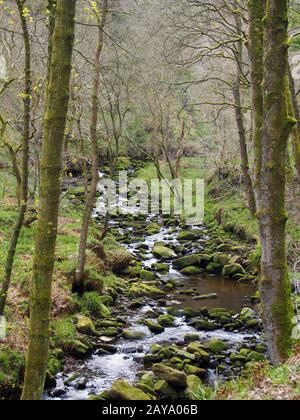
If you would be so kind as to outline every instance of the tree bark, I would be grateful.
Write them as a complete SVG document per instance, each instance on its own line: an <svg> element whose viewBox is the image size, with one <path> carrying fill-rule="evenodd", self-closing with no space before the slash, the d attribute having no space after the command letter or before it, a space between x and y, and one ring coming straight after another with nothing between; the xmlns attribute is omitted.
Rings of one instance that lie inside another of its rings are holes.
<svg viewBox="0 0 300 420"><path fill-rule="evenodd" d="M25 63L24 72L25 76L24 105L23 137L22 142L22 172L20 190L20 203L17 217L10 242L9 250L6 261L4 278L2 283L2 287L0 295L0 315L3 315L7 299L7 294L9 289L17 246L24 220L27 208L28 194L28 175L30 132L31 110L31 87L32 83L31 78L31 52L30 37L27 24L27 20L23 11L25 0L16 0L18 8L22 29L24 43L25 57ZM14 163L17 178L20 177L16 160ZM14 162L14 157L12 153L12 158Z"/></svg>
<svg viewBox="0 0 300 420"><path fill-rule="evenodd" d="M292 145L294 158L298 184L300 185L300 114L299 109L296 92L295 84L291 70L289 65L288 68L289 90L288 98L290 107L289 110L289 114L297 120L297 124L293 128L291 136L292 138Z"/></svg>
<svg viewBox="0 0 300 420"><path fill-rule="evenodd" d="M73 44L74 40L75 12L76 0L58 0L57 4L55 28L53 38L50 74L47 90L46 105L44 117L44 129L40 181L40 203L36 239L36 243L31 291L30 308L29 345L27 356L25 379L22 400L40 400L43 392L47 366L50 334L49 329L51 306L51 300L52 278L54 269L60 195L61 191L62 153L68 106Z"/></svg>
<svg viewBox="0 0 300 420"><path fill-rule="evenodd" d="M263 36L264 30L263 23L263 19L265 15L265 0L248 0L249 22L249 28L248 49L251 67L251 79L252 101L253 134L253 136L255 163L254 188L256 197L257 207L258 209L260 206L261 175L262 171L262 134L263 112L263 92L262 88L263 76Z"/></svg>
<svg viewBox="0 0 300 420"><path fill-rule="evenodd" d="M285 196L286 180L286 153L288 138L296 120L288 117L286 84L288 56L288 0L268 0L265 22L264 49L264 80L263 84L264 100L264 112L262 136L262 164L260 221L262 253L260 290L262 302L262 312L267 342L271 360L276 365L283 363L289 355L291 347L292 316L291 291L287 269L285 233L287 217Z"/></svg>
<svg viewBox="0 0 300 420"><path fill-rule="evenodd" d="M105 0L101 18L97 12L95 12L98 23L98 41L94 64L95 70L92 91L92 109L90 131L92 146L93 159L92 170L92 180L87 198L83 220L81 231L80 241L77 261L76 278L73 286L74 290L80 291L83 284L86 259L86 251L89 226L95 201L98 183L99 181L99 155L97 134L98 116L98 94L100 82L101 70L100 60L104 41L104 34L103 29L106 23L106 19L108 10L108 0Z"/></svg>
<svg viewBox="0 0 300 420"><path fill-rule="evenodd" d="M242 108L241 89L242 78L243 48L242 38L236 43L236 59L237 63L236 65L237 69L236 78L233 88L233 93L235 105L235 112L236 120L238 131L240 147L240 151L242 164L241 164L247 199L249 208L252 214L255 215L257 210L256 206L256 202L254 190L250 172L249 160L248 153L246 133L243 114ZM241 16L236 14L235 17L237 36L242 37L242 20Z"/></svg>

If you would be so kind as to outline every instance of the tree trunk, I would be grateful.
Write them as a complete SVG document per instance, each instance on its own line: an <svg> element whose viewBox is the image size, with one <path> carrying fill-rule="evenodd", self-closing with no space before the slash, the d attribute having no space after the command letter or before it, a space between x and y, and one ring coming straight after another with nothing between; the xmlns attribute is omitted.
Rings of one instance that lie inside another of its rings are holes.
<svg viewBox="0 0 300 420"><path fill-rule="evenodd" d="M17 246L27 207L28 195L28 176L29 154L30 131L31 111L31 48L26 16L23 12L24 0L16 0L22 27L25 53L25 66L24 70L25 76L24 107L23 137L22 144L22 171L20 191L20 197L21 199L17 217L11 239L5 267L5 273L0 296L0 315L4 315L4 310L6 305L7 295L9 289ZM15 161L15 170L17 178L19 173L17 163Z"/></svg>
<svg viewBox="0 0 300 420"><path fill-rule="evenodd" d="M288 43L288 0L269 0L265 20L264 51L264 113L262 137L262 157L261 196L260 223L262 252L260 288L262 303L262 311L266 337L271 360L275 364L282 364L288 356L291 348L292 315L291 292L287 269L285 234L287 217L285 196L286 180L286 152L288 139L295 120L288 117L286 84Z"/></svg>
<svg viewBox="0 0 300 420"><path fill-rule="evenodd" d="M108 1L105 0L101 18L97 12L96 17L98 21L98 43L94 62L95 70L92 91L92 110L90 130L93 156L92 177L92 181L86 203L81 232L79 248L77 261L76 278L73 287L74 291L81 291L84 279L84 273L86 261L86 251L89 226L95 201L98 183L99 181L99 157L97 133L98 117L98 94L100 82L101 69L100 62L101 55L103 48L104 34L103 29L106 23L106 19L108 10Z"/></svg>
<svg viewBox="0 0 300 420"><path fill-rule="evenodd" d="M253 137L255 161L255 177L254 187L256 196L257 208L260 208L260 198L262 163L262 134L263 112L263 92L262 88L263 76L263 34L264 30L263 23L263 19L265 15L265 0L248 0L249 22L249 34L248 49L251 66L251 80L252 98L253 132Z"/></svg>
<svg viewBox="0 0 300 420"><path fill-rule="evenodd" d="M289 114L297 120L297 125L293 126L292 135L292 145L293 151L298 184L300 185L300 115L295 86L295 84L291 70L289 65L288 67L289 89Z"/></svg>
<svg viewBox="0 0 300 420"><path fill-rule="evenodd" d="M51 308L51 299L52 281L55 259L55 249L57 236L58 216L61 187L62 161L62 153L68 106L73 44L74 40L75 10L76 0L58 0L57 5L55 27L53 37L50 77L47 89L46 105L44 117L44 129L40 181L40 204L36 238L36 243L31 291L30 310L29 345L27 356L25 379L22 400L40 400L43 392L47 366L50 334L49 328Z"/></svg>
<svg viewBox="0 0 300 420"><path fill-rule="evenodd" d="M236 51L237 69L237 74L233 89L233 93L235 105L235 114L239 137L241 159L242 163L242 170L248 204L248 206L253 215L255 215L257 210L256 206L256 202L253 185L250 172L246 133L244 122L242 107L241 90L242 77L243 55L243 47L242 38L236 43L237 53ZM242 20L240 15L235 15L237 35L241 37L242 35Z"/></svg>

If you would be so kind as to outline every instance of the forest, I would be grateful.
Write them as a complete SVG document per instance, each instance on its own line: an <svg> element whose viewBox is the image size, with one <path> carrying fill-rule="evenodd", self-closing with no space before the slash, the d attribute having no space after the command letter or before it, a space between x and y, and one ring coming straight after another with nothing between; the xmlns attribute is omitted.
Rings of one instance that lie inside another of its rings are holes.
<svg viewBox="0 0 300 420"><path fill-rule="evenodd" d="M179 404L201 401L240 400L300 400L300 0L0 0L0 400L89 400L104 404L124 401L175 402Z"/></svg>

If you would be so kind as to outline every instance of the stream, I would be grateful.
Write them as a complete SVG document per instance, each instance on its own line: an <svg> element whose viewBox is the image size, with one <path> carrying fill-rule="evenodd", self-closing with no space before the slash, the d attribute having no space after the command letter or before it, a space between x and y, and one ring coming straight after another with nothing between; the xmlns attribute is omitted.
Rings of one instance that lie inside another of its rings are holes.
<svg viewBox="0 0 300 420"><path fill-rule="evenodd" d="M184 343L184 335L189 334L197 334L200 340L206 341L215 338L220 339L228 343L229 349L233 350L243 342L248 343L259 341L259 337L256 333L230 332L221 329L212 332L200 331L195 329L184 316L177 316L174 327L168 328L161 334L152 334L148 327L142 324L146 313L154 309L161 314L166 314L166 308L170 306L182 309L187 307L197 310L203 308L223 308L238 314L244 307L251 307L251 297L255 291L255 286L223 278L222 276L203 273L193 276L185 276L173 268L172 262L168 262L169 268L169 273L159 274L160 280L166 285L170 279L176 282L176 287L167 294L165 306L154 300L146 299L143 307L139 309L129 309L128 300L122 297L118 299L113 315L121 316L126 322L126 328L144 333L144 338L137 340L126 340L120 337L111 343L115 348L114 354L104 354L97 350L86 360L73 360L67 361L63 371L57 377L57 387L54 392L48 391L45 395L45 399L56 400L86 400L92 395L98 395L109 388L118 379L123 379L132 383L137 379L139 372L145 370L143 359L153 343L161 344ZM163 226L163 222L159 217L150 215L143 223L146 227L153 223L157 223L162 226L159 233L152 235L140 235L135 232L135 226L129 227L124 219L115 217L111 222L111 227L119 232L120 241L132 254L141 260L141 249L143 265L146 269L151 267L159 261L151 252L155 243L163 241L167 246L179 246L177 239L180 228ZM209 237L205 227L194 227L202 232L199 239L190 245L192 252L205 252L206 243ZM193 296L185 291L194 290L197 295L210 294L217 294L216 298L205 300L195 300ZM219 379L214 370L210 368L208 382L213 383ZM81 378L66 387L64 382L75 374ZM137 209L132 209L135 214Z"/></svg>

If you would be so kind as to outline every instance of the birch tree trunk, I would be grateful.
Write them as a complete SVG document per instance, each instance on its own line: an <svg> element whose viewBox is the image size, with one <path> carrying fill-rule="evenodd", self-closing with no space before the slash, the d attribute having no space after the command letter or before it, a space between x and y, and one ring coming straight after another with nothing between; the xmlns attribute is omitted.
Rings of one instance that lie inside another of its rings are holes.
<svg viewBox="0 0 300 420"><path fill-rule="evenodd" d="M248 49L251 66L252 111L253 129L253 138L255 162L254 188L256 196L257 209L260 207L260 194L261 184L262 162L262 134L263 112L263 92L262 88L263 76L263 36L264 30L263 23L263 19L265 15L265 0L248 0L249 24L249 32Z"/></svg>
<svg viewBox="0 0 300 420"><path fill-rule="evenodd" d="M58 216L61 187L62 161L62 154L69 98L69 89L71 70L75 20L75 10L76 0L58 0L57 5L55 26L53 35L52 52L44 118L44 129L41 164L40 187L40 204L37 231L30 305L29 346L27 356L25 379L22 400L40 400L43 392L47 366L50 334L49 329L51 306L51 298L52 280L55 258L55 249L57 236Z"/></svg>
<svg viewBox="0 0 300 420"><path fill-rule="evenodd" d="M97 134L98 116L98 94L100 82L101 69L100 62L101 54L103 49L104 35L103 29L106 23L106 19L108 10L108 0L105 0L103 9L100 17L98 12L95 12L98 23L98 41L94 64L95 69L93 81L92 94L92 109L90 131L92 146L93 159L92 172L92 179L89 192L87 198L81 231L80 241L77 261L76 278L73 287L74 291L81 291L83 283L86 260L86 251L89 227L96 196L99 179L99 155Z"/></svg>
<svg viewBox="0 0 300 420"><path fill-rule="evenodd" d="M4 278L2 284L2 288L0 294L0 317L4 314L7 299L7 295L11 281L12 273L16 251L27 208L28 194L28 175L30 132L31 112L31 87L32 83L31 78L31 47L26 15L23 12L25 0L16 0L18 8L21 23L24 45L25 57L24 76L25 74L24 107L23 136L22 145L22 163L20 193L20 204L17 217L13 231L6 261ZM17 162L15 164L16 177L19 172Z"/></svg>
<svg viewBox="0 0 300 420"><path fill-rule="evenodd" d="M253 185L250 172L249 160L248 153L246 133L243 114L242 106L241 91L243 58L242 26L242 20L241 16L236 14L235 17L237 35L241 38L236 44L236 61L237 73L235 82L233 88L233 93L235 105L235 112L236 120L238 131L240 147L240 151L242 164L242 170L245 187L246 197L247 195L248 206L252 214L255 215L256 213L256 202Z"/></svg>

